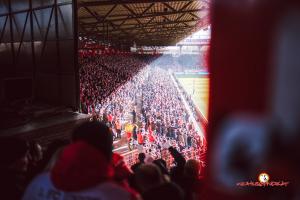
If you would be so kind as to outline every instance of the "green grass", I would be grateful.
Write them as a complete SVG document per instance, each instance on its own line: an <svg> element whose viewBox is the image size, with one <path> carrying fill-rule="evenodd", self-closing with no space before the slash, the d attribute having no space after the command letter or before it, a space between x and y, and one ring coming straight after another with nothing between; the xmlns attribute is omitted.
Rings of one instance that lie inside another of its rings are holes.
<svg viewBox="0 0 300 200"><path fill-rule="evenodd" d="M209 78L206 76L194 75L188 74L190 75L184 75L180 74L182 75L176 75L177 78L180 83L187 93L192 96L192 100L193 100L195 104L206 118L207 118L208 110L209 90Z"/></svg>

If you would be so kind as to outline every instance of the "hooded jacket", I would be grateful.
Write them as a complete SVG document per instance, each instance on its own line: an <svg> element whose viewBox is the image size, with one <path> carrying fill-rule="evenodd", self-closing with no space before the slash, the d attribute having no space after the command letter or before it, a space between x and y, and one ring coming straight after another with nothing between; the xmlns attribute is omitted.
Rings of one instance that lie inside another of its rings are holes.
<svg viewBox="0 0 300 200"><path fill-rule="evenodd" d="M75 143L68 145L63 151L52 170L49 172L42 173L33 180L24 193L23 200L66 200L70 199L75 200L79 199L82 200L101 200L136 199L135 195L124 188L113 182L113 177L114 175L112 167L105 157L99 150L83 142L75 142Z"/></svg>

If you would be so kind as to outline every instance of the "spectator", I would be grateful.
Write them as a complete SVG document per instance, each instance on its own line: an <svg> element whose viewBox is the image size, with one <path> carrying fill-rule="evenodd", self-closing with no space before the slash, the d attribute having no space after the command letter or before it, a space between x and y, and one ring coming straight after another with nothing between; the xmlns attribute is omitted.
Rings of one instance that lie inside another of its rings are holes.
<svg viewBox="0 0 300 200"><path fill-rule="evenodd" d="M145 160L146 156L144 153L139 153L138 158L138 162L132 166L131 165L131 170L134 172L136 172L139 167L143 164L145 164Z"/></svg>
<svg viewBox="0 0 300 200"><path fill-rule="evenodd" d="M114 168L115 174L115 180L118 182L123 183L128 181L132 174L128 167L126 165L122 156L116 153L113 153L112 159L112 163Z"/></svg>
<svg viewBox="0 0 300 200"><path fill-rule="evenodd" d="M177 185L173 183L168 182L160 185L151 189L143 194L143 200L169 200L167 199L174 200L182 200L184 199L184 195L180 187Z"/></svg>
<svg viewBox="0 0 300 200"><path fill-rule="evenodd" d="M186 162L184 170L184 175L183 179L180 184L180 185L183 189L185 194L185 199L188 200L195 200L200 198L202 189L203 189L203 182L200 177L200 162L196 160L192 159Z"/></svg>
<svg viewBox="0 0 300 200"><path fill-rule="evenodd" d="M28 180L30 180L34 177L40 172L42 163L43 155L43 151L41 145L35 141L31 141L30 143L29 141L29 153L28 157L29 161L29 169L27 173L28 175Z"/></svg>
<svg viewBox="0 0 300 200"><path fill-rule="evenodd" d="M36 165L42 160L43 156L43 152L42 148L40 144L34 141L35 142L29 142L29 156L30 160L28 161L32 164L35 164Z"/></svg>
<svg viewBox="0 0 300 200"><path fill-rule="evenodd" d="M139 190L142 194L151 189L163 183L163 178L161 173L159 169L156 165L152 164L144 164L146 165L141 165L137 170L135 174L135 179Z"/></svg>
<svg viewBox="0 0 300 200"><path fill-rule="evenodd" d="M73 136L73 143L65 147L51 171L42 173L34 179L28 187L23 197L23 200L30 200L34 199L39 200L55 198L60 200L69 198L96 199L136 199L136 194L119 185L119 184L114 181L114 171L111 163L112 151L112 137L109 128L102 123L93 121L84 123L75 130Z"/></svg>
<svg viewBox="0 0 300 200"><path fill-rule="evenodd" d="M157 165L163 174L164 175L167 177L169 176L169 173L167 168L166 161L162 159L156 159L158 160L154 160L153 163L153 164Z"/></svg>
<svg viewBox="0 0 300 200"><path fill-rule="evenodd" d="M108 126L103 123L95 121L91 121L93 122L86 122L80 125L73 133L72 138L73 142L80 141L84 141L93 146L103 153L103 154L108 161L110 161L112 157L112 144L113 140L112 139L112 135L111 131Z"/></svg>
<svg viewBox="0 0 300 200"><path fill-rule="evenodd" d="M171 147L169 147L169 151L171 155L174 159L175 163L175 166L171 168L171 179L176 183L180 184L180 183L183 178L184 173L184 169L186 162L186 161L182 154L179 153L175 148Z"/></svg>
<svg viewBox="0 0 300 200"><path fill-rule="evenodd" d="M159 200L172 199L179 200L183 200L183 193L182 191L176 184L168 182L164 179L163 175L160 170L156 165L152 164L147 164L143 165L139 168L138 169L136 173L136 182L144 200L153 200L151 199Z"/></svg>

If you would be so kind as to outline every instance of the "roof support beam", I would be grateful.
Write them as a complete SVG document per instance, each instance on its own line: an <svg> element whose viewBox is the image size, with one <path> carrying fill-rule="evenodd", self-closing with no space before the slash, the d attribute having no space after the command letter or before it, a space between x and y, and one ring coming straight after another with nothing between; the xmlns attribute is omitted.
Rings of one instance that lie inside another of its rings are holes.
<svg viewBox="0 0 300 200"><path fill-rule="evenodd" d="M160 12L151 14L147 14L136 16L130 16L126 18L109 19L111 20L108 20L112 22L121 21L135 19L149 18L154 17L165 16L179 14L183 15L187 13L191 13L196 12L206 11L206 7L205 9L201 9L183 10L176 11ZM84 20L85 19L89 19L92 17L81 17L80 19ZM98 22L93 22L91 23L86 23L89 24L94 24ZM107 19L106 21L108 21Z"/></svg>
<svg viewBox="0 0 300 200"><path fill-rule="evenodd" d="M123 7L127 9L131 14L137 17L139 17L144 14L138 15L130 8L126 5L123 5ZM147 35L148 35L143 26L143 25L139 19L139 18L134 19L136 20L138 24L142 27L141 30Z"/></svg>
<svg viewBox="0 0 300 200"><path fill-rule="evenodd" d="M148 13L148 10L150 10L154 4L155 3L150 4L139 16L143 16L147 11ZM126 18L117 26L120 27L129 19L130 19L131 16L129 15L128 14L127 18Z"/></svg>
<svg viewBox="0 0 300 200"><path fill-rule="evenodd" d="M192 2L189 2L183 6L180 10L181 11L185 10ZM178 21L187 13L183 13L178 17L177 17L175 21L179 22ZM175 32L171 31L169 35L170 36ZM180 23L178 23L174 25L175 27Z"/></svg>
<svg viewBox="0 0 300 200"><path fill-rule="evenodd" d="M194 28L194 26L182 26L178 27L166 27L162 29L160 29L156 27L152 27L152 28L147 30L147 34L161 32L167 33L167 31L185 31L190 28ZM113 35L118 35L120 31L121 30L117 30L109 32ZM94 31L89 33L95 33L95 34L97 33L102 34L102 33L98 31ZM139 33L135 33L135 35L141 34L143 33L137 32ZM129 29L132 30L136 30L135 28L131 28L133 29ZM125 30L130 30L128 29L122 29Z"/></svg>
<svg viewBox="0 0 300 200"><path fill-rule="evenodd" d="M117 6L117 4L115 4L106 14L102 19L102 21L105 21L106 19L112 12Z"/></svg>
<svg viewBox="0 0 300 200"><path fill-rule="evenodd" d="M118 0L110 1L112 0L108 0L104 1L100 1L82 2L78 3L78 8L82 7L91 6L101 6L117 4L121 5L130 4L148 3L161 3L172 2L172 0L151 0L151 2L148 1L150 0ZM175 0L178 2L187 2L196 1L198 0Z"/></svg>
<svg viewBox="0 0 300 200"><path fill-rule="evenodd" d="M206 5L205 0L200 0L205 5L199 8L198 4L194 4L199 0L113 0L100 0L82 1L78 2L80 10L78 11L83 14L79 19L79 28L81 29L82 35L88 35L96 37L100 40L107 38L107 41L114 43L122 43L127 42L130 44L135 41L137 43L141 45L158 43L159 44L172 44L185 37L206 24L205 17L210 5ZM96 6L104 6L102 11L96 11L99 10ZM152 8L155 6L161 7L159 10ZM119 10L120 7L120 12L116 12L117 8Z"/></svg>
<svg viewBox="0 0 300 200"><path fill-rule="evenodd" d="M101 21L100 16L96 13L94 13L87 7L84 8L98 21L97 24L89 30L88 33L92 32L96 27L96 30L98 30L96 25L98 24L98 23L100 24L106 21ZM129 34L123 30L119 28L120 29L117 29L115 23L114 25L111 21L107 21L107 25L108 23L112 28L114 30L119 30L126 34ZM105 15L109 15L115 7L114 5L114 7ZM107 27L107 30L108 31L110 30ZM108 32L107 31L107 33L107 38L108 36Z"/></svg>
<svg viewBox="0 0 300 200"><path fill-rule="evenodd" d="M166 2L162 3L168 8L175 12L176 11L178 10L175 9Z"/></svg>
<svg viewBox="0 0 300 200"><path fill-rule="evenodd" d="M126 27L123 28L128 29L140 28L144 27L146 28L150 27L155 26L170 25L180 23L186 23L197 22L200 20L198 19L185 20L175 21L170 20L167 22L152 22L154 18L153 18L148 21L148 22L141 25L136 23L134 23L126 24ZM93 24L91 24L79 23L85 27L92 27L95 25ZM100 24L96 24L98 26L103 26ZM117 24L116 26L118 26Z"/></svg>

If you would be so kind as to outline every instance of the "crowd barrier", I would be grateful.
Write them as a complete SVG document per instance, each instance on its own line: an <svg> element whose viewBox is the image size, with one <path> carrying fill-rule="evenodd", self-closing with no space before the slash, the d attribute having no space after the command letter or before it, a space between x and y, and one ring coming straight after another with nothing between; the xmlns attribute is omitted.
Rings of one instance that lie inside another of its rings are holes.
<svg viewBox="0 0 300 200"><path fill-rule="evenodd" d="M122 155L124 159L125 164L130 168L132 165L136 163L138 159L138 155L139 153L137 149L130 151L123 154Z"/></svg>

